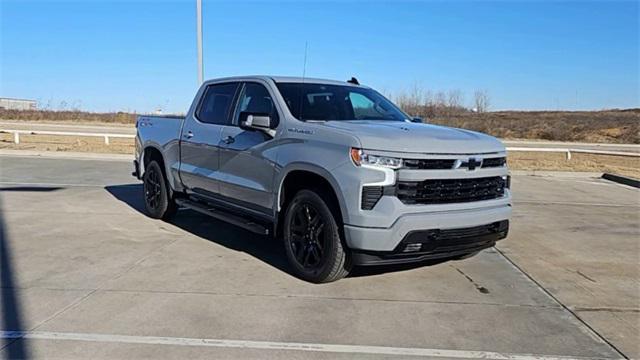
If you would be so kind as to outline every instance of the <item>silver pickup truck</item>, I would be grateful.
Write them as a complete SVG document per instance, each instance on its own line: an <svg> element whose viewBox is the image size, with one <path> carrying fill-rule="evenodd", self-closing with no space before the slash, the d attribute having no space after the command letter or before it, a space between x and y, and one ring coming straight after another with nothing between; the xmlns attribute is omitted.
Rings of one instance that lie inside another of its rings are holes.
<svg viewBox="0 0 640 360"><path fill-rule="evenodd" d="M465 258L491 246L507 236L511 211L510 178L506 164L505 148L497 139L477 132L426 124L417 118L411 118L379 93L353 79L346 82L304 78L249 76L218 79L205 82L199 89L185 118L138 116L134 176L144 181L144 200L147 212L153 218L169 219L179 207L192 209L259 234L273 236L282 239L294 275L311 282L330 282L346 276L353 266L396 264L440 258Z"/></svg>

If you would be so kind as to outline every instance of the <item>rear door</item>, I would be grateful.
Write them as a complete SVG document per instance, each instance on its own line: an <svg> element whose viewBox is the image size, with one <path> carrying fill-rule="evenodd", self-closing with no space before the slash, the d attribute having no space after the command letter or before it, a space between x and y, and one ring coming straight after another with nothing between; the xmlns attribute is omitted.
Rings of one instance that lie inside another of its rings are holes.
<svg viewBox="0 0 640 360"><path fill-rule="evenodd" d="M221 137L220 160L219 170L221 178L220 187L220 194L230 201L247 208L271 215L274 201L273 182L275 167L275 149L272 145L275 140L264 132L255 130L246 130L239 127L240 112L267 114L271 117L272 128L277 128L280 116L268 88L261 83L255 82L246 82L241 90L234 113L232 124L223 128Z"/></svg>
<svg viewBox="0 0 640 360"><path fill-rule="evenodd" d="M236 94L240 86L238 82L211 84L205 90L198 106L191 116L186 119L182 131L180 175L183 183L189 192L204 195L211 195L219 193L219 149L223 128L230 124Z"/></svg>

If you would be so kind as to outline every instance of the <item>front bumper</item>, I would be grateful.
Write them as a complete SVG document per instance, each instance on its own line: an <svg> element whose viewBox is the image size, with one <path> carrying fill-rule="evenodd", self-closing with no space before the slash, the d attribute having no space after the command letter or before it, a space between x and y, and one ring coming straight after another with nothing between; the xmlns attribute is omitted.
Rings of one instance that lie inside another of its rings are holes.
<svg viewBox="0 0 640 360"><path fill-rule="evenodd" d="M418 213L411 213L400 216L391 226L386 228L353 226L345 224L344 229L347 244L352 250L361 251L389 253L394 251L398 246L411 232L425 230L444 230L468 228L487 225L507 220L511 217L512 208L508 203L489 207Z"/></svg>
<svg viewBox="0 0 640 360"><path fill-rule="evenodd" d="M393 251L353 251L353 261L355 265L387 265L419 262L429 260L455 257L468 254L472 254L495 245L496 241L503 239L507 236L509 227L509 220L505 220L488 224L474 227L444 230L437 229L412 231L399 243Z"/></svg>

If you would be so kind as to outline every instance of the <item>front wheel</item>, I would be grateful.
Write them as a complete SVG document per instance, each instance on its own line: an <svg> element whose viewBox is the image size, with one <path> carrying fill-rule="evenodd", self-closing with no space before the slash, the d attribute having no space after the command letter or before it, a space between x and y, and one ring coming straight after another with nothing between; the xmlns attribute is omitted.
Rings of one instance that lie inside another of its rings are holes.
<svg viewBox="0 0 640 360"><path fill-rule="evenodd" d="M283 231L286 255L296 275L305 280L316 283L321 283L335 281L348 275L350 268L347 254L341 240L339 228L330 208L317 193L309 190L301 190L294 197L288 205L285 214Z"/></svg>
<svg viewBox="0 0 640 360"><path fill-rule="evenodd" d="M145 208L149 216L153 218L168 220L176 213L177 207L174 200L170 196L166 180L163 172L159 164L154 160L149 163L145 170L143 179L144 199Z"/></svg>

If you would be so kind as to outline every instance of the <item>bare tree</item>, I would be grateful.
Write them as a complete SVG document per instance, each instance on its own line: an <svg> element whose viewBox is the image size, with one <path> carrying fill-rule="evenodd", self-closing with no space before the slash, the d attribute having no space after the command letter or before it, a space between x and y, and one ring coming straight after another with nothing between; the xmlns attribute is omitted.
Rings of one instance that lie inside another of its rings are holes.
<svg viewBox="0 0 640 360"><path fill-rule="evenodd" d="M485 90L476 90L474 93L474 100L475 110L479 113L483 113L487 111L488 111L490 104L490 100L488 92Z"/></svg>
<svg viewBox="0 0 640 360"><path fill-rule="evenodd" d="M446 106L446 102L447 104L445 93L442 91L438 91L435 95L434 100L436 107L441 108L447 107Z"/></svg>
<svg viewBox="0 0 640 360"><path fill-rule="evenodd" d="M423 94L424 92L421 86L417 82L407 91L403 91L396 97L395 101L403 110L412 115L418 115L420 110L423 106L424 95Z"/></svg>
<svg viewBox="0 0 640 360"><path fill-rule="evenodd" d="M447 100L447 106L451 108L458 108L462 107L463 97L462 93L461 91L456 89L457 90L449 90L447 94L448 99Z"/></svg>

